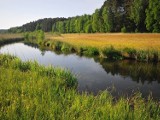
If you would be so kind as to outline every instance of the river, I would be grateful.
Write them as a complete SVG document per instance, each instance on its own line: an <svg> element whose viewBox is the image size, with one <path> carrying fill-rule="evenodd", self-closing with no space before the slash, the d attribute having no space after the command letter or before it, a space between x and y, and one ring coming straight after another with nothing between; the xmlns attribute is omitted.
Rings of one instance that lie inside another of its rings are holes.
<svg viewBox="0 0 160 120"><path fill-rule="evenodd" d="M23 43L15 43L7 45L1 47L0 50L0 54L9 54L14 55L18 57L23 61L28 61L28 60L32 61L36 60L39 63L46 66L50 65L61 68L70 70L77 77L78 81L78 88L77 88L79 92L83 92L86 91L86 92L95 94L95 95L101 91L107 90L111 92L113 96L117 97L123 95L131 96L133 93L137 91L141 92L143 97L147 97L148 95L152 93L152 96L156 99L160 99L160 64L146 63L142 63L134 61L127 61L129 60L121 61L115 61L113 62L102 59L96 58L90 58L83 56L79 56L75 54L67 54L69 55L61 54L57 54L56 52L52 51L42 51L37 47L27 45Z"/></svg>

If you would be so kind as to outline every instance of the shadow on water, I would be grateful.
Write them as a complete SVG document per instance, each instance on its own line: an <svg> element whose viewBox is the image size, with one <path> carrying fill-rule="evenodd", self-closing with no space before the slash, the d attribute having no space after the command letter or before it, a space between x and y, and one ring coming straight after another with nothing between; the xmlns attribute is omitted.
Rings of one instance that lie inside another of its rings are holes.
<svg viewBox="0 0 160 120"><path fill-rule="evenodd" d="M149 84L152 84L152 82L157 81L159 84L160 82L160 64L158 63L145 63L128 60L118 61L110 61L103 59L99 59L95 61L99 62L100 62L100 63L104 69L107 73L111 73L113 76L116 75L120 75L124 77L131 77L133 81L137 81L135 82L143 84L146 82Z"/></svg>
<svg viewBox="0 0 160 120"><path fill-rule="evenodd" d="M7 53L5 52L12 54L13 52L17 54L15 55L23 60L24 55L27 60L37 60L40 64L57 66L71 70L73 74L77 74L78 84L79 82L78 89L80 93L85 91L86 92L95 94L95 95L99 93L99 92L107 89L108 90L116 97L123 95L127 95L128 96L132 95L135 91L139 91L141 92L143 97L147 97L152 91L152 96L156 99L160 99L160 63L155 64L153 63L145 63L128 60L118 61L109 61L105 59L98 58L94 58L83 56L79 56L73 53L74 54L66 53L68 52L63 53L59 51L52 51L48 49L41 47L39 47L35 44L27 44L22 43L18 44L12 44L7 46L7 45L0 48L0 53ZM15 48L13 49L10 48Z"/></svg>

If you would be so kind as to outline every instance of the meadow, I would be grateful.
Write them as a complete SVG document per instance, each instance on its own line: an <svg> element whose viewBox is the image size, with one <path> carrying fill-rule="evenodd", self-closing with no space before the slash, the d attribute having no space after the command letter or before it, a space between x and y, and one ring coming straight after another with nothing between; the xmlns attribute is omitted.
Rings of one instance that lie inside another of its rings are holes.
<svg viewBox="0 0 160 120"><path fill-rule="evenodd" d="M107 58L112 60L116 60L133 59L138 61L149 62L159 62L160 60L160 34L146 34L148 33L140 34L125 34L121 33L103 34L60 34L56 35L47 33L49 34L46 34L46 40L42 42L42 46L50 47L52 49L59 50L63 52L75 52L81 55L96 56L102 57L103 58Z"/></svg>
<svg viewBox="0 0 160 120"><path fill-rule="evenodd" d="M7 34L0 34L0 40L5 39L9 39L22 38L23 36L23 34L19 34L7 33L9 34L5 33Z"/></svg>
<svg viewBox="0 0 160 120"><path fill-rule="evenodd" d="M54 68L51 66L46 67L39 65L35 62L23 62L19 59L15 57L7 55L0 55L0 112L0 119L4 120L9 119L15 120L20 119L28 120L29 119L54 119L69 120L73 119L80 120L84 119L87 120L99 120L103 119L112 120L125 120L123 119L132 120L152 120L150 119L159 120L160 118L160 105L157 101L153 101L151 96L148 97L148 99L143 99L140 93L133 94L132 97L128 98L122 97L118 99L113 98L107 91L100 92L99 94L95 96L91 94L83 93L81 94L77 92L77 81L74 75L72 75L69 71L63 70L59 68Z"/></svg>
<svg viewBox="0 0 160 120"><path fill-rule="evenodd" d="M22 34L0 34L0 45L8 44L11 43L21 41L25 40L22 38L24 38Z"/></svg>
<svg viewBox="0 0 160 120"><path fill-rule="evenodd" d="M129 34L125 33L111 33L101 34L95 33L97 34L63 34L59 36L55 36L51 34L46 35L46 38L53 40L57 40L68 43L74 46L78 47L83 46L81 47L86 47L90 46L91 47L95 47L99 49L103 49L107 47L114 46L115 49L134 48L132 49L141 50L159 50L160 52L160 34L146 33Z"/></svg>

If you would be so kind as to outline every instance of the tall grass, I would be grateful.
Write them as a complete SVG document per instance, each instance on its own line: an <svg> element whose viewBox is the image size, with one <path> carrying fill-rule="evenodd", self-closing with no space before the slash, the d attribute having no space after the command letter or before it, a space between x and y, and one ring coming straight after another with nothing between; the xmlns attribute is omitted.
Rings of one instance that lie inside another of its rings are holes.
<svg viewBox="0 0 160 120"><path fill-rule="evenodd" d="M59 41L55 40L56 41L47 40L45 41L40 45L42 45L49 48L54 50L57 51L61 51L63 53L76 53L80 55L93 56L98 56L99 54L99 50L97 48L91 47L83 47L77 48L69 44Z"/></svg>
<svg viewBox="0 0 160 120"><path fill-rule="evenodd" d="M96 96L90 95L84 93L80 94L76 91L77 82L74 76L71 75L70 72L55 68L51 67L46 67L38 65L35 61L34 63L28 62L22 62L17 58L10 56L0 55L0 112L0 119L4 120L9 119L15 120L20 119L28 120L29 119L60 119L65 120L78 119L95 120L99 119L108 120L108 119L113 120L125 119L130 120L152 120L150 119L159 120L160 118L160 106L158 102L154 102L151 97L148 97L148 100L146 101L142 98L140 93L134 95L130 98L121 98L115 101L113 97L106 91L100 93Z"/></svg>
<svg viewBox="0 0 160 120"><path fill-rule="evenodd" d="M12 39L19 38L23 38L22 34L0 34L0 39Z"/></svg>
<svg viewBox="0 0 160 120"><path fill-rule="evenodd" d="M150 34L135 34L137 35L129 34L125 34L127 35L121 34L95 34L97 35L91 34L86 34L88 35L81 34L77 37L76 33L75 35L68 35L58 36L58 37L54 35L46 34L49 39L45 40L41 40L41 43L37 38L37 44L38 44L42 47L46 47L52 49L56 51L62 52L66 54L71 53L76 53L80 55L90 56L97 56L113 60L133 59L138 61L149 62L159 62L160 60L160 49L158 48L152 48L153 46L150 48L146 49L148 45L148 41L150 41L145 37L147 36L154 36ZM34 36L32 35L39 36L43 36L42 33L38 32L33 32L35 33L28 33L26 38L30 39L29 38L29 36ZM134 46L133 47L127 43L133 43L138 45L136 46L142 47L140 46L143 42L145 49L138 48ZM158 38L159 34L154 34L155 38L155 41L159 44L160 39ZM123 37L123 39L118 40L120 41L114 40L119 36ZM136 41L139 36L144 37L144 39L140 38L140 41ZM130 40L129 36L136 37L132 40ZM105 37L109 38L109 39L113 38L113 40L105 40ZM52 38L53 36L59 40L56 40ZM34 37L34 41L35 42L37 37ZM97 37L97 36L99 36L99 41ZM158 44L154 44L155 47ZM101 44L101 47L97 46ZM117 47L117 43L118 45L120 47ZM83 38L81 41L80 38ZM77 41L74 39L78 39ZM33 42L33 41L29 41L29 42ZM86 39L86 40L82 40L84 39ZM83 43L84 41L85 45ZM41 34L36 34L39 33ZM124 43L121 42L123 41ZM146 44L147 46L144 45Z"/></svg>
<svg viewBox="0 0 160 120"><path fill-rule="evenodd" d="M81 46L77 47L67 43L66 42L62 42L57 40L46 40L41 43L41 46L43 46L47 47L56 51L59 51L65 53L76 53L80 55L90 56L93 57L98 56L104 58L106 58L112 60L116 60L133 59L138 61L147 62L159 62L160 60L160 52L156 50L137 50L133 48L129 48L117 49L113 46L107 47L103 49L99 49L95 47L86 46L86 47Z"/></svg>
<svg viewBox="0 0 160 120"><path fill-rule="evenodd" d="M0 46L11 43L22 41L24 40L21 34L0 34Z"/></svg>
<svg viewBox="0 0 160 120"><path fill-rule="evenodd" d="M109 59L114 60L118 60L123 59L123 57L121 53L122 52L117 50L112 46L108 48L106 48L103 50L103 54Z"/></svg>
<svg viewBox="0 0 160 120"><path fill-rule="evenodd" d="M100 34L62 34L61 36L57 36L57 37L53 35L46 34L46 38L48 39L55 40L59 40L59 41L67 43L73 46L80 47L78 46L84 47L88 46L97 48L98 49L104 49L107 47L114 46L115 49L123 49L129 47L127 48L132 48L138 50L156 50L160 51L160 34L145 33L137 34L132 34L124 33L126 34L120 33L110 33L102 34L98 33Z"/></svg>
<svg viewBox="0 0 160 120"><path fill-rule="evenodd" d="M74 48L76 48L78 53L82 54L86 49L87 48L89 49L89 53L94 53L92 52L94 51L90 52L91 48L97 49L100 57L105 57L117 60L118 59L133 59L138 61L149 62L156 62L160 61L160 34L146 34L148 33L142 34L131 34L114 33L110 34L63 34L60 36L56 36L49 34L47 34L47 38L49 38L51 42L56 40L59 41L63 43L69 44L70 46L74 46ZM93 54L92 54L93 56L95 55Z"/></svg>

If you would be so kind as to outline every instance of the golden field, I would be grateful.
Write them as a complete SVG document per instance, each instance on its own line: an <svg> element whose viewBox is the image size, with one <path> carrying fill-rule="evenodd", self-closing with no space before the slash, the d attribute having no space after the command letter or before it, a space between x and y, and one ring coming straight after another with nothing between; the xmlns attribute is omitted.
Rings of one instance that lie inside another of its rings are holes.
<svg viewBox="0 0 160 120"><path fill-rule="evenodd" d="M0 40L15 39L18 38L23 38L23 35L21 34L0 34Z"/></svg>
<svg viewBox="0 0 160 120"><path fill-rule="evenodd" d="M76 47L83 47L88 46L95 47L99 49L102 49L106 47L114 46L114 48L118 49L122 49L127 47L128 48L133 48L139 50L159 50L160 52L160 34L144 33L133 34L115 33L109 33L103 34L98 33L94 34L62 34L61 36L57 36L50 34L46 34L46 38L49 39L53 40L57 40L68 43Z"/></svg>
<svg viewBox="0 0 160 120"><path fill-rule="evenodd" d="M15 42L23 41L24 39L22 38L24 38L22 34L0 34L0 47L2 45L9 44Z"/></svg>

